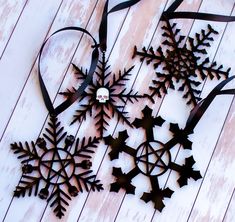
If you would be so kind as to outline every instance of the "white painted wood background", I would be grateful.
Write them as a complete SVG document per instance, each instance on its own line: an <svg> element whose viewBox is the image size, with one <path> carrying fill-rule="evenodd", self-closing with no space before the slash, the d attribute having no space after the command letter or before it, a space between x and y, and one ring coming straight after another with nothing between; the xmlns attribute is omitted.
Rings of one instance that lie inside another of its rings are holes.
<svg viewBox="0 0 235 222"><path fill-rule="evenodd" d="M36 197L12 198L12 194L21 176L21 166L15 155L10 150L10 143L17 141L35 140L42 132L47 118L47 113L40 93L37 72L37 58L40 47L47 36L54 31L65 26L77 26L86 27L98 40L98 26L105 1L101 0L0 0L0 179L0 221L15 222L58 221L47 202ZM165 184L175 191L171 199L165 199L166 206L161 214L154 210L152 203L145 204L140 198L141 194L148 191L149 185L148 180L143 176L138 176L132 181L136 186L136 196L128 195L122 190L118 193L109 193L109 184L114 181L112 174L112 167L121 165L124 170L130 170L133 163L129 157L123 154L120 161L109 161L108 154L109 148L101 143L93 159L93 170L103 182L105 190L99 193L93 192L80 194L72 200L64 218L60 221L98 221L129 221L147 222L151 221L176 222L193 221L203 222L220 221L231 222L235 221L235 196L234 192L235 184L235 102L233 96L220 96L214 102L195 129L195 133L190 137L193 142L193 152L181 152L177 155L177 150L173 153L178 163L192 153L196 161L195 168L201 171L203 179L196 181L190 180L189 185L180 189L176 183L177 176L173 172L160 181L161 185ZM163 10L171 4L173 0L143 0L130 9L118 12L110 16L108 31L108 52L110 65L113 73L117 73L119 69L135 65L132 77L127 86L144 93L154 76L153 66L148 66L137 59L131 60L134 44L138 47L153 45L156 49L162 41L160 16ZM43 62L43 75L51 97L57 105L63 100L57 93L75 84L71 61L84 67L88 67L90 60L89 40L73 33L66 33L58 36L48 45ZM142 116L140 112L146 104L151 105L154 109L154 114L158 113L170 122L178 122L183 127L191 109L185 105L180 93L172 91L162 99L157 98L154 106L145 101L127 107L132 121L137 117ZM234 40L235 32L235 22L230 24L214 22L210 22L219 33L208 52L210 59L215 60L226 68L231 67L231 74L235 74L235 44ZM230 15L235 15L234 0L185 0L179 9ZM95 135L95 129L90 130L91 119L80 124L69 125L77 103L70 108L59 116L68 133L80 136L89 133ZM192 34L207 26L208 22L188 20L177 20L178 25L186 36ZM143 132L128 129L131 134L130 146L136 147L139 139L143 138ZM115 135L119 131L127 128L114 119L110 123L109 132ZM218 82L214 81L205 81L201 97L205 97ZM116 4L122 0L110 0L111 6ZM165 131L162 135L162 141L168 136ZM229 85L235 87L235 81Z"/></svg>

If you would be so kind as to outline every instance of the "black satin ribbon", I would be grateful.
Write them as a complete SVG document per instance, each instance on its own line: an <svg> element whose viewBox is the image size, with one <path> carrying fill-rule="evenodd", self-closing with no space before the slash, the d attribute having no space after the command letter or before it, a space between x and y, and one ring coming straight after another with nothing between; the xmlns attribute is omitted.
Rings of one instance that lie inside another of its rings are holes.
<svg viewBox="0 0 235 222"><path fill-rule="evenodd" d="M176 18L185 19L191 19L206 20L220 22L234 22L235 20L235 16L227 16L215 14L206 13L194 12L175 12L175 11L180 5L183 1L184 0L175 0L172 5L163 13L162 18L163 20L170 19L178 19Z"/></svg>
<svg viewBox="0 0 235 222"><path fill-rule="evenodd" d="M105 5L102 17L102 20L99 28L99 32L100 46L101 51L105 52L107 48L107 33L108 19L108 15L115 12L128 8L132 6L141 1L142 0L131 0L124 2L121 3L115 6L110 10L108 12L108 8L109 0L107 0Z"/></svg>
<svg viewBox="0 0 235 222"><path fill-rule="evenodd" d="M51 116L56 116L61 113L74 103L82 94L91 81L96 68L98 63L99 55L99 47L105 53L107 46L107 36L108 16L109 14L129 7L137 3L142 0L130 0L119 4L115 6L108 12L108 8L109 0L107 0L104 9L100 26L99 31L99 39L100 43L98 44L93 36L86 30L82 28L78 27L66 27L58 30L51 35L43 44L39 52L38 70L39 82L44 102ZM78 88L74 94L69 97L61 104L55 108L54 107L49 95L42 77L40 67L43 50L45 46L51 37L63 31L76 31L81 32L91 37L93 41L94 45L92 46L94 49L92 53L91 64L86 78L79 88Z"/></svg>
<svg viewBox="0 0 235 222"><path fill-rule="evenodd" d="M51 115L56 116L61 113L65 110L77 100L81 95L90 82L95 71L98 61L99 56L98 45L96 41L90 33L86 30L82 28L78 27L67 27L58 30L51 35L43 44L39 52L38 70L39 82L42 94L46 107ZM40 67L43 50L46 44L52 36L57 35L55 34L59 33L65 31L76 31L81 32L90 36L93 41L94 45L93 44L94 49L92 53L92 57L90 66L89 71L86 78L79 88L78 88L74 94L70 96L70 97L57 107L55 109L54 107L47 90L41 74L41 70Z"/></svg>
<svg viewBox="0 0 235 222"><path fill-rule="evenodd" d="M235 95L235 89L232 89L222 90L223 86L224 87L231 81L235 78L235 76L231 76L231 77L223 81L216 86L209 94L206 98L199 103L198 104L191 112L186 124L184 131L189 132L187 133L191 134L198 123L208 108L215 98L216 96L221 95Z"/></svg>

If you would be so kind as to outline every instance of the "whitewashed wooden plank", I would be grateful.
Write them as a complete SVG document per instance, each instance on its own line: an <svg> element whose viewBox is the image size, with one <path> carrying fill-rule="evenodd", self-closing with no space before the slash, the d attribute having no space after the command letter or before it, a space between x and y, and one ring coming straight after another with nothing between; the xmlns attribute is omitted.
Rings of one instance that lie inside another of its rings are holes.
<svg viewBox="0 0 235 222"><path fill-rule="evenodd" d="M8 128L3 138L4 144L0 143L0 147L5 149L5 151L9 149L9 143L15 140L15 135L17 135L17 139L27 138L35 138L36 127L40 132L39 128L44 120L47 112L44 107L41 99L35 102L33 98L38 98L40 93L38 88L35 90L32 85L36 86L37 82L36 67L29 87L23 94L21 98ZM104 217L104 221L113 221L114 217L110 215L110 211L117 212L119 207L122 203L122 198L125 192L114 193L108 194L109 184L114 179L111 175L112 165L121 166L117 163L111 162L106 154L100 169L99 165L106 151L106 146L101 144L98 151L94 157L94 169L99 169L99 172L98 178L103 178L105 182L106 193L94 193L89 195L88 203L85 205L85 209L82 213L79 221L102 220ZM212 141L216 142L215 138L209 138L204 132L205 125L211 124L213 129L212 136L216 134L218 136L228 109L227 109L231 100L223 97L219 100L208 110L208 114L202 120L202 126L198 125L194 140L198 140L193 144L197 143L198 150L194 155L197 159L197 169L206 169L208 162L206 162L214 149L210 149L205 158L201 158L201 154L207 150L207 146ZM69 51L74 49L76 45L66 40L66 35L58 38L55 45L53 44L49 45L52 47L49 51L48 63L44 65L44 69L50 69L45 74L53 74L58 72L58 76L51 77L50 75L44 77L48 85L50 93L54 96L56 90L63 79L63 76L66 70L66 62L64 57L71 57L65 52L65 48ZM117 70L122 66L131 65L133 61L129 60L133 46L139 42L143 42L143 38L148 40L144 44L146 47L152 35L151 31L154 26L154 19L144 32L145 37L139 35L139 40L135 41L135 35L132 42L127 45L122 43L126 41L127 37L126 33L136 33L132 30L126 31L131 23L132 25L132 19L128 18L121 34L122 40L118 40L110 59L113 70ZM167 218L173 218L177 221L186 221L190 210L184 206L191 206L195 196L188 198L191 194L192 190L198 190L198 183L192 181L188 187L181 189L177 189L172 199L166 202L166 209L173 213L161 218L163 221L167 221ZM46 203L38 198L32 197L33 202L28 201L31 198L19 199L15 199L13 204L14 206L10 211L10 217L8 214L7 221L21 220L26 221L38 221L42 215L42 211L37 212L38 209L43 209ZM65 24L78 24L85 19L86 10L77 11L74 2L67 2L68 4L62 8L60 17L61 23L54 24L54 29L59 28ZM152 209L151 204L147 205L143 203L139 200L140 192L135 196L130 196L124 199L129 201L134 211L128 211L123 205L121 209L124 216L120 218L121 212L117 219L123 218L125 221L130 218L135 221L139 219L142 221L149 221L148 217L143 216L140 211L135 214L135 209L139 209L140 205L148 213L148 207ZM169 108L168 103L172 106L178 105L182 105L182 110L178 110L174 115L170 115L169 120L174 121L179 120L183 126L185 118L188 114L188 110L183 107L184 103L179 98L181 94L177 94L170 97L166 97L163 104L161 114L168 118ZM19 178L19 163L10 151L1 153L3 162L0 168L4 171L8 171L8 174L4 173L4 178L9 177L9 172L14 175L15 184L11 184L4 181L4 184L8 186L13 190ZM233 51L232 44L232 39L229 39L234 27L227 31L216 59L220 63L224 63L226 68L232 64L231 51ZM74 199L64 221L75 221L82 208L87 196L86 193ZM143 92L147 92L141 85L141 81L149 80L150 83L153 75L149 75L145 80L146 73L151 73L152 66L142 68L137 80L138 84L135 84L135 88ZM71 119L74 110L78 106L75 105L61 116L66 127L72 134L77 132L77 123L70 128L67 126ZM82 126L77 135L82 136L88 132L92 135L95 135L95 129L90 129L91 120L87 120ZM78 65L81 63L88 67L89 61L89 56L80 59L79 54L84 55L80 52L86 52L88 47L84 47L79 49L75 60ZM45 221L54 221L55 219L51 208L47 208L44 216L41 220ZM141 102L134 111L132 106L129 107L133 119L135 115L141 116L140 110L144 107ZM140 136L136 131L132 131L131 141L133 141L133 146L138 145L138 140L141 140ZM72 75L67 75L63 84L62 89L68 85L72 85L73 81ZM124 162L122 165L128 171L130 166L130 162L125 156L121 156ZM60 56L60 50L57 44L61 39L66 41L65 46L61 49L64 56ZM210 90L214 85L209 83L205 88L203 95L207 95ZM134 184L144 183L137 188L148 186L145 179L141 179ZM188 202L176 208L180 198ZM88 7L85 1L77 4L78 8L83 6ZM18 207L21 211L23 207L26 211L19 214L22 214L18 217L19 212L15 212ZM210 57L215 53L216 46L209 51ZM154 106L156 114L158 108L161 104L161 100ZM225 204L223 202L223 209L218 218L223 218ZM198 24L194 26L194 30L199 30L203 26ZM115 127L115 121L111 121L110 131ZM211 116L214 111L220 113L219 117ZM111 41L115 38L115 32L111 32L108 36L112 36ZM56 62L49 58L55 52ZM226 108L222 112L219 107L225 104ZM126 128L120 125L116 132ZM0 200L5 199L6 195L2 196L0 190ZM11 168L9 160L15 164L15 167ZM171 176L170 183L175 181L174 176ZM112 17L115 19L119 18L119 13ZM83 13L84 18L75 19ZM156 221L160 220L159 215L155 215ZM119 55L124 53L127 54L120 59ZM57 69L57 62L63 62ZM138 65L133 73L138 73ZM96 22L91 22L91 26L95 26ZM4 193L9 193L9 190L4 189ZM19 126L24 124L24 130ZM56 103L62 100L57 98ZM223 6L219 5L220 9L224 7L224 3ZM219 13L225 13L221 9ZM69 73L74 72L70 68ZM29 93L33 97L30 100ZM219 200L222 198L216 194ZM77 36L73 36L75 41ZM178 113L182 111L179 117ZM203 139L199 141L198 137ZM140 62L134 61L135 64ZM79 14L75 15L75 11ZM115 24L119 23L115 20ZM27 116L32 114L32 117ZM213 177L218 175L213 174ZM199 214L202 214L202 209ZM9 158L10 155L14 157ZM156 21L158 19L156 15ZM72 16L72 22L70 19ZM227 195L227 201L229 195ZM134 206L136 203L138 206ZM1 191L1 183L0 188Z"/></svg>
<svg viewBox="0 0 235 222"><path fill-rule="evenodd" d="M234 110L235 106L234 101L228 116L220 138L212 157L202 185L193 208L192 212L190 216L189 221L201 221L205 220L210 221L222 221L231 197L233 193L235 185L235 179L233 175L235 170L235 164L234 160L235 156L234 148L235 144L234 136L234 123L235 119Z"/></svg>
<svg viewBox="0 0 235 222"><path fill-rule="evenodd" d="M195 168L201 171L202 175L204 175L218 137L223 126L223 124L231 102L231 97L215 99L217 103L213 103L196 128L194 133L191 137L193 144L193 149L191 154L189 151L188 155L193 154L196 163ZM167 221L174 216L176 221L187 221L188 216L197 194L197 192L202 181L195 182L190 180L189 186L181 188L180 190L176 184L176 190L171 199L167 202L167 206L161 214L157 212L156 213L153 221ZM208 22L214 26L220 32L219 36L215 37L215 42L212 43L212 47L208 51L208 55L212 60L216 52L215 60L220 64L224 64L225 69L232 65L231 61L228 56L232 49L230 47L228 54L223 51L228 43L227 35L223 36L223 32L226 24ZM203 1L200 11L210 12L211 13L230 14L233 7L234 2L227 2L222 6L217 4L218 8L216 7L210 8L214 1ZM216 81L208 81L203 89L202 97L203 99L218 82ZM206 26L207 22L196 21L194 26L192 32L198 31L202 28ZM167 184L173 184L178 177L173 174ZM220 45L219 52L216 51L221 39L223 37L223 41ZM223 110L220 110L220 115L217 115L219 107L223 107ZM177 161L183 161L183 159L177 156ZM225 32L229 35L231 28ZM210 130L210 135L204 132ZM166 111L169 104L165 104ZM210 129L206 128L210 125ZM169 111L167 114L170 115ZM232 41L232 39L228 40ZM232 66L233 70L234 66Z"/></svg>
<svg viewBox="0 0 235 222"><path fill-rule="evenodd" d="M3 160L2 161L3 166L0 167L2 169L1 180L6 183L1 183L1 196L3 200L1 209L2 213L0 214L3 218L6 210L11 199L11 195L14 189L17 184L21 174L19 166L21 166L10 150L9 144L15 141L24 141L30 139L36 139L40 132L46 117L47 113L43 102L41 96L38 83L37 69L37 65L35 65L17 106L7 129L1 142L1 151ZM50 44L51 48L46 50L47 54L44 56L50 60L50 64L43 63L42 71L45 81L50 93L52 99L54 98L60 84L63 79L64 73L66 71L79 39L79 35L74 35L70 33L62 35L60 39L55 40L55 44ZM19 220L30 217L32 221L38 221L46 204L46 202L34 197L30 198L20 199L15 198L7 214L6 221L11 221L15 218L19 218ZM71 13L71 17L61 20L60 13L58 14L58 18L55 22L56 29L59 27L63 27L73 23L80 26L85 27L93 10L96 2L92 4L87 4L87 1L81 1L77 2L71 1L65 1L61 7L61 9L67 8L69 13ZM86 48L90 42L86 41L82 43L82 47ZM78 17L72 15L71 8L74 10ZM5 178L9 178L9 174L13 178L10 182ZM63 42L65 48L61 49L61 41ZM84 15L82 22L80 19L80 15ZM86 56L90 56L88 52ZM53 32L54 27L53 25L52 30Z"/></svg>
<svg viewBox="0 0 235 222"><path fill-rule="evenodd" d="M56 0L48 1L43 0L41 1L30 1L26 7L23 14L20 19L2 58L0 61L0 71L1 69L0 81L2 85L0 91L0 106L5 108L1 112L0 123L1 121L0 130L0 139L10 117L18 98L31 70L35 60L38 52L57 11L60 5L61 1Z"/></svg>
<svg viewBox="0 0 235 222"><path fill-rule="evenodd" d="M10 38L25 7L28 1L29 0L1 0L0 3L0 25L1 23L0 30L0 58L1 58L4 52L5 47L6 47L9 40L9 38Z"/></svg>
<svg viewBox="0 0 235 222"><path fill-rule="evenodd" d="M235 194L234 190L235 191L234 189L233 194L231 198L231 201L230 202L224 218L223 221L224 222L230 222L235 220L235 213L234 215L235 209L235 197L234 192Z"/></svg>

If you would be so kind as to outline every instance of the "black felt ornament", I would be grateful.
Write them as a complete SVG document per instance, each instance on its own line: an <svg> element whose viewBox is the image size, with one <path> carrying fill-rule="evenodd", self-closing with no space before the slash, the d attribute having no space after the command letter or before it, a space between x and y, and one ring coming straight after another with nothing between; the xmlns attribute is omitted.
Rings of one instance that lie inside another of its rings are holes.
<svg viewBox="0 0 235 222"><path fill-rule="evenodd" d="M90 189L94 191L99 191L104 190L99 180L95 180L96 176L92 174L92 170L89 170L91 166L91 155L97 147L99 140L95 138L76 140L76 145L72 147L75 140L73 136L66 134L61 126L59 121L54 117L50 117L49 128L46 128L46 132L42 138L38 138L36 142L15 143L11 144L11 148L21 161L23 174L17 187L14 193L14 196L19 197L27 195L37 195L42 199L46 199L50 206L54 208L54 211L57 217L61 218L64 214L71 198L77 196L79 192L85 191L89 192Z"/></svg>
<svg viewBox="0 0 235 222"><path fill-rule="evenodd" d="M105 133L103 132L107 130L107 126L109 126L109 122L113 116L117 116L118 120L120 120L124 123L132 127L131 122L130 124L128 113L124 109L124 105L128 102L134 103L143 98L150 98L146 95L141 95L126 88L125 85L129 78L134 67L126 69L122 72L120 71L117 77L109 71L110 67L107 63L108 63L105 58L105 54L104 52L101 60L100 60L96 71L93 79L86 90L81 97L79 101L80 102L80 106L76 113L72 122L73 123L77 121L79 122L86 119L87 115L92 116L95 120L95 125L98 132L101 137ZM86 71L84 72L82 68L78 68L77 66L73 64L78 81L84 81L87 75ZM71 96L75 92L75 87L71 90L68 89L66 92L59 93L67 97Z"/></svg>
<svg viewBox="0 0 235 222"><path fill-rule="evenodd" d="M108 0L103 11L102 21L99 30L100 44L100 48L102 52L102 56L99 61L95 74L88 87L79 100L79 108L77 109L71 124L85 120L87 116L92 116L95 120L95 125L98 132L100 137L102 137L107 128L112 117L116 116L118 120L120 120L124 123L132 127L131 122L130 124L128 113L124 109L125 104L128 102L134 103L143 98L151 98L147 95L141 95L131 89L130 90L125 86L129 79L134 66L119 72L118 75L113 74L110 69L110 67L106 58L107 38L107 27L108 15L113 12L120 10L135 4L140 1L131 1L122 3L114 7L108 12ZM76 75L79 82L84 80L87 76L87 71L74 64L73 65ZM60 94L68 97L74 94L75 89L74 87L71 89L69 89L65 92L61 92Z"/></svg>
<svg viewBox="0 0 235 222"><path fill-rule="evenodd" d="M157 94L158 98L167 93L169 88L175 89L176 83L180 83L178 90L183 92L183 97L186 101L188 105L196 106L201 99L200 97L201 91L201 86L203 81L207 77L212 80L213 79L228 78L230 70L230 68L224 70L222 65L217 65L216 61L211 64L209 58L204 56L207 54L206 48L211 46L211 42L214 40L212 36L219 33L208 24L207 30L202 29L200 33L196 33L195 38L189 37L187 42L184 44L185 36L180 35L180 29L178 29L176 23L171 23L170 20L179 18L182 19L196 19L209 21L226 22L231 22L235 21L235 16L226 16L215 14L184 11L177 11L178 7L182 4L183 0L175 0L166 11L163 12L161 19L164 22L162 35L166 40L162 43L164 47L160 47L155 50L151 46L148 50L144 47L139 51L135 45L133 57L139 56L141 61L146 60L147 64L152 63L156 72L157 79L153 80L151 86L150 86L152 101L154 101L153 97ZM160 66L163 70L159 70Z"/></svg>
<svg viewBox="0 0 235 222"><path fill-rule="evenodd" d="M218 66L216 62L210 63L209 57L203 58L206 53L207 55L206 47L209 47L211 42L213 41L213 35L219 34L208 24L208 31L202 30L201 33L196 33L195 39L190 37L186 43L183 43L185 36L180 35L180 29L176 28L176 23L171 24L167 19L164 26L162 27L163 31L163 35L166 39L162 44L167 48L164 53L161 46L155 51L152 46L147 50L145 47L139 52L135 46L133 57L140 55L141 61L146 60L147 64L153 63L153 65L156 70L162 65L162 71L156 71L157 79L152 81L153 85L150 87L152 98L155 94L160 97L168 92L168 88L175 89L176 82L181 82L178 90L183 92L183 98L186 99L188 105L192 105L194 106L201 100L200 96L201 92L200 87L203 81L207 77L212 80L213 79L227 78L229 74L230 68L224 71L222 65Z"/></svg>
<svg viewBox="0 0 235 222"><path fill-rule="evenodd" d="M155 126L161 127L164 121L160 116L156 117L152 116L152 110L147 106L142 110L143 115L142 119L135 119L133 125L137 128L143 128L146 135L146 140L136 148L128 147L128 138L129 136L126 130L120 132L117 138L110 136L104 138L106 144L111 147L111 151L109 154L111 160L118 159L119 157L119 153L124 152L134 158L135 165L131 171L124 174L121 168L113 168L113 174L116 178L116 182L112 183L110 191L117 192L122 188L125 189L128 194L135 194L135 187L132 183L132 179L139 174L143 174L149 178L152 187L150 192L144 192L141 199L146 202L153 201L155 209L161 211L164 207L164 198L170 198L173 192L169 187L165 188L161 188L159 185L159 178L165 173L170 170L176 171L179 175L177 181L180 187L187 185L190 178L197 180L201 178L201 173L193 168L195 161L192 155L186 158L185 159L184 164L180 165L174 162L171 157L171 150L175 145L179 144L182 149L192 149L192 143L189 139L189 135L192 134L195 127L211 103L217 95L228 94L235 94L235 89L222 90L222 88L235 77L228 78L230 79L225 80L215 87L209 95L199 104L191 112L185 127L181 130L177 124L170 123L169 129L172 137L168 142L164 143L157 141L154 137Z"/></svg>
<svg viewBox="0 0 235 222"><path fill-rule="evenodd" d="M14 197L23 197L26 195L31 196L32 194L37 195L42 199L45 199L54 209L54 213L61 219L65 212L71 198L77 196L79 192L87 191L101 191L103 188L99 180L95 180L96 176L92 174L92 170L89 170L91 166L91 156L99 141L97 138L91 138L87 139L83 138L81 142L77 139L76 144L72 149L72 146L75 141L75 137L64 132L64 128L60 126L57 116L65 110L77 100L86 88L95 70L98 60L98 50L96 41L93 38L85 29L77 27L66 27L55 32L45 41L41 48L39 55L38 69L39 81L44 102L49 112L50 117L49 126L43 136L37 139L36 142L15 143L11 144L11 148L21 161L22 165L22 176L14 193ZM47 90L41 75L40 64L43 50L50 37L60 32L68 31L66 30L70 30L81 32L90 36L94 42L91 63L89 71L81 86L65 101L57 107L55 109L54 107Z"/></svg>

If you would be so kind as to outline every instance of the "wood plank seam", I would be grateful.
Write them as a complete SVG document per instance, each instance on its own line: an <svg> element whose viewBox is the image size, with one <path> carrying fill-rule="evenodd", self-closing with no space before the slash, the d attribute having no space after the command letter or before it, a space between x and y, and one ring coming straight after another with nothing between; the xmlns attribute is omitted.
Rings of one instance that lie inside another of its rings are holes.
<svg viewBox="0 0 235 222"><path fill-rule="evenodd" d="M20 92L20 93L16 102L14 106L10 116L7 122L5 127L4 128L3 132L0 138L0 143L3 138L10 121L11 121L11 119L16 107L17 107L18 103L28 81L31 73L37 61L38 55L39 55L39 53L36 57L35 61L34 61L27 77L21 91ZM49 28L43 41L44 42L48 36L48 35L53 24L59 11L62 4L63 0L61 0L61 2L55 15Z"/></svg>
<svg viewBox="0 0 235 222"><path fill-rule="evenodd" d="M233 96L233 98L229 106L229 110L228 111L224 122L220 132L211 156L207 166L206 170L204 174L201 182L195 199L189 214L187 221L189 220L195 204L197 200L199 194L205 178L211 162L217 146L219 141L221 137L222 132L228 118L230 112L232 108L232 105L235 99L235 96ZM226 31L228 27L228 23L227 23L224 30L222 34L222 36L219 43L214 56L213 59L214 62L216 56L218 52L222 41ZM233 6L233 7L230 13L230 17L231 16L235 8L235 2ZM206 83L206 81L203 85L203 89Z"/></svg>
<svg viewBox="0 0 235 222"><path fill-rule="evenodd" d="M5 51L12 36L19 21L21 17L21 15L22 15L25 8L29 0L25 0L27 1L25 2L21 11L12 30L5 45L3 50L0 56L0 60L1 60Z"/></svg>
<svg viewBox="0 0 235 222"><path fill-rule="evenodd" d="M211 156L205 171L205 173L202 178L202 182L200 184L197 194L189 214L187 221L189 221L190 218L193 211L194 205L195 205L199 194L201 189L206 176L206 173L208 170L214 154L218 143L222 133L222 131L225 125L226 121L227 117L228 119L229 113L232 107L232 103L235 101L235 97L233 97L233 99L229 107L229 110L226 117L222 127L218 138L216 142L216 144L213 150L213 152Z"/></svg>
<svg viewBox="0 0 235 222"><path fill-rule="evenodd" d="M35 64L36 64L37 59L38 55L37 56L34 62L33 63L32 68L31 68L27 78L24 84L19 96L12 112L6 126L0 139L0 143L2 139L7 128L12 116L17 105L22 94L24 90L31 73ZM62 4L63 0L61 0L61 2L58 8L50 26L48 31L44 40L45 41L54 22L59 11ZM13 201L14 197L13 196L8 206L7 210L3 219L3 221L4 221L6 217L11 205Z"/></svg>
<svg viewBox="0 0 235 222"><path fill-rule="evenodd" d="M231 195L231 197L229 201L228 205L225 212L222 222L224 222L227 214L230 206L233 198L235 194L235 186L234 189Z"/></svg>

